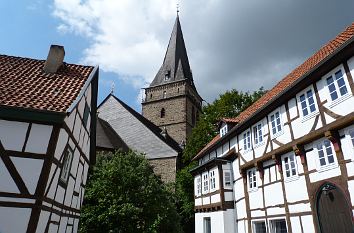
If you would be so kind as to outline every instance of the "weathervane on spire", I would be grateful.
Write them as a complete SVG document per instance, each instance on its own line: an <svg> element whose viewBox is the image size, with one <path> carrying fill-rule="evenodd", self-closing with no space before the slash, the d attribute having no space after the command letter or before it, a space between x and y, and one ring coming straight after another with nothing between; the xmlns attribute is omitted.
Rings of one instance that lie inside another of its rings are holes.
<svg viewBox="0 0 354 233"><path fill-rule="evenodd" d="M113 94L114 93L115 85L114 81L112 81L111 86L111 94Z"/></svg>
<svg viewBox="0 0 354 233"><path fill-rule="evenodd" d="M177 17L179 14L179 5L178 0L176 5L177 13Z"/></svg>

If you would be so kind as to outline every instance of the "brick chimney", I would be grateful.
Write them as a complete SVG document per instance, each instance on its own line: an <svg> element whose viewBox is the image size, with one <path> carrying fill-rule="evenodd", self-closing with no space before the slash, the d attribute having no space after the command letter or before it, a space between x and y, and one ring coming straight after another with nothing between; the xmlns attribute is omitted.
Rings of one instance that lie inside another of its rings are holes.
<svg viewBox="0 0 354 233"><path fill-rule="evenodd" d="M51 45L48 55L43 68L44 72L49 73L56 73L60 67L63 63L65 52L64 47L59 45Z"/></svg>

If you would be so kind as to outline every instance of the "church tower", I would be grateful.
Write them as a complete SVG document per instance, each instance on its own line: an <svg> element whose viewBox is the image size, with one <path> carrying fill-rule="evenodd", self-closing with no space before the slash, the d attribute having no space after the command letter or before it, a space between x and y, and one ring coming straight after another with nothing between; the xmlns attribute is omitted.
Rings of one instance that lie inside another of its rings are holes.
<svg viewBox="0 0 354 233"><path fill-rule="evenodd" d="M167 133L179 144L185 143L187 138L191 133L192 129L196 124L196 122L201 112L202 99L198 93L194 84L192 72L189 63L180 23L178 14L177 16L163 63L161 67L149 87L145 88L145 98L142 103L142 115L161 128L166 129Z"/></svg>

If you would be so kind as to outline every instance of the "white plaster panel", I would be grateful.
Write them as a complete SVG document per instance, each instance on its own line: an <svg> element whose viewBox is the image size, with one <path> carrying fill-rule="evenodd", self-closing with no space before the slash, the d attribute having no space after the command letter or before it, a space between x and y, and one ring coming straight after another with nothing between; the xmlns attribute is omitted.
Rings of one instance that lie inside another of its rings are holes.
<svg viewBox="0 0 354 233"><path fill-rule="evenodd" d="M221 201L220 196L220 194L215 194L211 196L211 203L217 203Z"/></svg>
<svg viewBox="0 0 354 233"><path fill-rule="evenodd" d="M72 233L72 231L73 227L71 226L67 226L66 231L66 233Z"/></svg>
<svg viewBox="0 0 354 233"><path fill-rule="evenodd" d="M291 140L291 136L290 129L289 125L285 125L281 126L283 127L283 131L284 133L275 138L279 141L279 142L285 144L290 142Z"/></svg>
<svg viewBox="0 0 354 233"><path fill-rule="evenodd" d="M252 159L253 161L253 151L251 150L243 151L242 149L241 152L243 157L246 161L247 162L251 161ZM242 159L241 162L243 162Z"/></svg>
<svg viewBox="0 0 354 233"><path fill-rule="evenodd" d="M48 186L47 188L47 193L48 191L47 197L53 199L54 199L54 197L56 189L58 183L59 177L61 170L62 169L58 168L55 173L54 176L53 181L50 187L49 188L49 192L48 190ZM55 170L56 165L53 164L51 170ZM48 182L47 187L49 184L51 182Z"/></svg>
<svg viewBox="0 0 354 233"><path fill-rule="evenodd" d="M36 231L36 233L44 233L45 231L46 226L49 219L50 213L51 212L45 211L42 210L40 214Z"/></svg>
<svg viewBox="0 0 354 233"><path fill-rule="evenodd" d="M303 204L305 203L301 203L299 204L295 204L291 205L289 204L288 206L290 214L291 213L299 213L309 211L311 211L311 208L309 203Z"/></svg>
<svg viewBox="0 0 354 233"><path fill-rule="evenodd" d="M309 175L310 179L310 182L315 182L327 179L338 176L341 174L339 166L336 167L329 170L319 172L317 171Z"/></svg>
<svg viewBox="0 0 354 233"><path fill-rule="evenodd" d="M284 202L282 187L280 182L269 185L264 187L265 202L265 206L271 206L279 204L283 204ZM262 201L261 196L259 198L260 200L258 201Z"/></svg>
<svg viewBox="0 0 354 233"><path fill-rule="evenodd" d="M66 191L64 205L66 206L70 206L71 201L73 194L74 186L74 182L75 182L73 178L71 177L70 176L68 182L67 186L67 190Z"/></svg>
<svg viewBox="0 0 354 233"><path fill-rule="evenodd" d="M80 117L76 117L74 128L73 134L76 141L79 141L80 131L82 124Z"/></svg>
<svg viewBox="0 0 354 233"><path fill-rule="evenodd" d="M16 184L11 176L1 158L0 156L0 190L3 192L15 193L19 193L19 191Z"/></svg>
<svg viewBox="0 0 354 233"><path fill-rule="evenodd" d="M236 136L232 138L231 137L230 144L230 148L237 148L237 137Z"/></svg>
<svg viewBox="0 0 354 233"><path fill-rule="evenodd" d="M79 162L80 154L79 150L75 150L72 163L71 169L71 173L75 178L77 175L77 170Z"/></svg>
<svg viewBox="0 0 354 233"><path fill-rule="evenodd" d="M58 233L58 226L54 224L50 224L49 227L48 233Z"/></svg>
<svg viewBox="0 0 354 233"><path fill-rule="evenodd" d="M226 143L222 145L222 150L223 154L226 154L229 150L229 142L226 142Z"/></svg>
<svg viewBox="0 0 354 233"><path fill-rule="evenodd" d="M65 231L67 224L68 218L63 216L64 217L61 217L59 228L59 229L58 233L65 233Z"/></svg>
<svg viewBox="0 0 354 233"><path fill-rule="evenodd" d="M65 193L65 189L60 186L57 187L57 192L55 198L56 201L60 203L63 203Z"/></svg>
<svg viewBox="0 0 354 233"><path fill-rule="evenodd" d="M270 207L272 208L267 208L267 215L274 215L285 214L285 208L277 207Z"/></svg>
<svg viewBox="0 0 354 233"><path fill-rule="evenodd" d="M76 208L77 206L78 201L78 197L77 196L73 196L72 200L71 205L72 208Z"/></svg>
<svg viewBox="0 0 354 233"><path fill-rule="evenodd" d="M72 111L71 114L64 119L64 120L65 123L72 132L73 128L73 127L75 119L76 111L77 113L76 109Z"/></svg>
<svg viewBox="0 0 354 233"><path fill-rule="evenodd" d="M235 232L235 211L233 209L229 209L225 211L223 211L224 221L224 232Z"/></svg>
<svg viewBox="0 0 354 233"><path fill-rule="evenodd" d="M354 162L352 161L346 164L348 176L354 176Z"/></svg>
<svg viewBox="0 0 354 233"><path fill-rule="evenodd" d="M285 182L284 184L285 184L286 197L288 202L294 202L304 200L308 200L308 195L307 190L306 181L304 176L302 176L297 179L298 180L293 180L289 182Z"/></svg>
<svg viewBox="0 0 354 233"><path fill-rule="evenodd" d="M60 220L60 216L54 213L52 213L51 218L52 221L59 222Z"/></svg>
<svg viewBox="0 0 354 233"><path fill-rule="evenodd" d="M297 106L296 99L297 98L293 98L289 100L288 103L289 111L290 119L293 119L298 116Z"/></svg>
<svg viewBox="0 0 354 233"><path fill-rule="evenodd" d="M210 197L203 197L202 199L203 205L207 205L210 204Z"/></svg>
<svg viewBox="0 0 354 233"><path fill-rule="evenodd" d="M295 139L299 138L309 133L315 121L316 115L313 115L313 117L307 120L303 121L303 117L301 116L297 119L293 121L292 125L294 136ZM318 124L317 129L320 125L321 127L321 122L319 119L317 126ZM317 105L316 108L318 109Z"/></svg>
<svg viewBox="0 0 354 233"><path fill-rule="evenodd" d="M80 136L78 141L80 148L83 148L84 138L85 134L87 134L85 129L83 125L81 127Z"/></svg>
<svg viewBox="0 0 354 233"><path fill-rule="evenodd" d="M296 233L297 232L301 233L302 232L301 228L300 217L296 216L295 217L291 217L290 219L291 223L292 232Z"/></svg>
<svg viewBox="0 0 354 233"><path fill-rule="evenodd" d="M232 164L233 180L237 180L237 179L241 178L241 175L239 171L239 162L238 160L240 159L235 159L232 163Z"/></svg>
<svg viewBox="0 0 354 233"><path fill-rule="evenodd" d="M279 174L276 174L277 172L276 166L273 166L269 168L270 172L270 182L273 182L277 180L277 175Z"/></svg>
<svg viewBox="0 0 354 233"><path fill-rule="evenodd" d="M66 145L67 145L68 139L68 135L64 129L61 129L59 135L57 145L55 151L55 158L59 160L59 162L62 155Z"/></svg>
<svg viewBox="0 0 354 233"><path fill-rule="evenodd" d="M73 224L74 220L74 218L69 218L68 220L68 224Z"/></svg>
<svg viewBox="0 0 354 233"><path fill-rule="evenodd" d="M350 72L353 78L354 76L354 56L351 57L351 58L347 60L347 62Z"/></svg>
<svg viewBox="0 0 354 233"><path fill-rule="evenodd" d="M237 223L237 228L239 233L246 233L248 230L247 226L246 228L247 224L247 221L243 220L242 220L238 222Z"/></svg>
<svg viewBox="0 0 354 233"><path fill-rule="evenodd" d="M36 189L39 177L41 173L43 164L43 160L37 159L22 158L16 157L11 157L11 159L16 168L25 184L30 194L34 194L34 193Z"/></svg>
<svg viewBox="0 0 354 233"><path fill-rule="evenodd" d="M265 211L258 210L254 210L252 211L251 212L251 217L261 217L265 216Z"/></svg>
<svg viewBox="0 0 354 233"><path fill-rule="evenodd" d="M0 201L3 202L11 202L26 203L30 203L34 204L35 202L35 200L34 199L22 198L5 197L0 197Z"/></svg>
<svg viewBox="0 0 354 233"><path fill-rule="evenodd" d="M217 151L217 157L220 157L222 154L222 147L218 147L216 151Z"/></svg>
<svg viewBox="0 0 354 233"><path fill-rule="evenodd" d="M348 190L350 194L351 198L352 206L354 206L354 180L349 180L348 183Z"/></svg>
<svg viewBox="0 0 354 233"><path fill-rule="evenodd" d="M73 232L77 232L78 231L78 227L79 219L75 219L74 221Z"/></svg>
<svg viewBox="0 0 354 233"><path fill-rule="evenodd" d="M79 165L78 172L76 177L76 181L74 190L77 192L79 192L79 190L81 183L82 173L83 167L80 163Z"/></svg>
<svg viewBox="0 0 354 233"><path fill-rule="evenodd" d="M233 193L231 192L225 192L224 195L225 201L233 201L234 200L233 197Z"/></svg>
<svg viewBox="0 0 354 233"><path fill-rule="evenodd" d="M78 106L78 110L81 116L82 118L83 116L85 104L86 103L85 98L81 98Z"/></svg>
<svg viewBox="0 0 354 233"><path fill-rule="evenodd" d="M90 84L87 89L85 93L86 98L87 102L87 103L91 103L92 89L92 85Z"/></svg>
<svg viewBox="0 0 354 233"><path fill-rule="evenodd" d="M263 207L262 196L262 188L258 188L258 190L250 192L249 193L249 199L250 205L250 209L254 209Z"/></svg>
<svg viewBox="0 0 354 233"><path fill-rule="evenodd" d="M269 168L265 168L267 169L264 169L264 184L266 184L270 183Z"/></svg>
<svg viewBox="0 0 354 233"><path fill-rule="evenodd" d="M313 218L311 215L307 215L305 216L301 216L302 223L303 225L303 229L305 230L306 228L306 233L315 233Z"/></svg>
<svg viewBox="0 0 354 233"><path fill-rule="evenodd" d="M244 197L244 190L243 179L239 179L241 180L237 180L234 185L235 186L234 190L235 190L234 194L235 196L235 200L237 200Z"/></svg>
<svg viewBox="0 0 354 233"><path fill-rule="evenodd" d="M232 211L225 212L227 211L215 211L217 212L197 213L195 215L195 223L196 221L195 228L195 233L203 233L203 219L206 217L210 217L211 223L211 233L230 232L234 232L234 226L233 217L229 217L234 215Z"/></svg>
<svg viewBox="0 0 354 233"><path fill-rule="evenodd" d="M0 140L6 150L21 151L25 142L26 134L29 124L27 123L22 122L10 121L0 120Z"/></svg>
<svg viewBox="0 0 354 233"><path fill-rule="evenodd" d="M89 166L85 161L84 165L83 178L83 184L86 185L88 172Z"/></svg>
<svg viewBox="0 0 354 233"><path fill-rule="evenodd" d="M199 206L202 205L202 199L200 198L196 198L195 201L195 206Z"/></svg>
<svg viewBox="0 0 354 233"><path fill-rule="evenodd" d="M26 232L29 220L30 219L31 209L27 208L2 207L0 209L0 232L5 233L15 233Z"/></svg>
<svg viewBox="0 0 354 233"><path fill-rule="evenodd" d="M244 199L240 200L240 201L236 203L236 209L237 217L239 218L243 218L247 217L246 208L245 199Z"/></svg>
<svg viewBox="0 0 354 233"><path fill-rule="evenodd" d="M54 126L36 124L32 124L32 125L27 143L25 151L28 152L34 153L45 154L47 151L48 145L51 135L53 127Z"/></svg>

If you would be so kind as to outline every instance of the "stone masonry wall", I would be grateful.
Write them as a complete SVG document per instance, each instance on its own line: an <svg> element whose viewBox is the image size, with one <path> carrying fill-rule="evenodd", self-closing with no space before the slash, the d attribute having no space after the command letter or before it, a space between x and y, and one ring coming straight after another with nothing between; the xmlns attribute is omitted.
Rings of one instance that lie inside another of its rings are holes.
<svg viewBox="0 0 354 233"><path fill-rule="evenodd" d="M161 177L162 181L166 183L175 182L176 177L177 161L177 157L172 157L174 158L157 159L153 159L149 160L150 165L153 166L153 171L154 169L155 174Z"/></svg>

